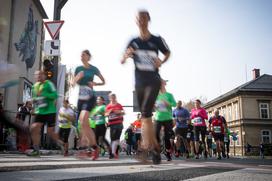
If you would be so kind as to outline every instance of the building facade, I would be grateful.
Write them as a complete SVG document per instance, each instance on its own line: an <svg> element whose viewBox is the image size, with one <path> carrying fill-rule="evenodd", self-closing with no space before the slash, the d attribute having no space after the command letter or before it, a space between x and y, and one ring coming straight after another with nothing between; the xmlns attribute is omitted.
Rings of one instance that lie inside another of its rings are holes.
<svg viewBox="0 0 272 181"><path fill-rule="evenodd" d="M1 37L0 61L16 65L20 79L19 80L19 85L4 89L0 89L0 91L4 96L4 108L7 112L13 114L17 111L18 105L23 103L31 97L31 87L34 82L34 72L41 68L42 53L42 49L44 38L43 20L48 18L43 7L39 0L9 0L7 1L1 0L0 13L0 17L3 24L4 21L4 26Z"/></svg>
<svg viewBox="0 0 272 181"><path fill-rule="evenodd" d="M247 143L253 146L257 147L262 142L265 144L272 144L272 75L265 74L259 77L259 69L254 69L254 79L215 99L207 103L204 107L207 111L209 116L211 116L214 109L218 109L221 115L225 117L229 128L232 134L237 134L237 141L233 141L231 138L230 147L231 153L235 155L245 155L246 149L245 147Z"/></svg>

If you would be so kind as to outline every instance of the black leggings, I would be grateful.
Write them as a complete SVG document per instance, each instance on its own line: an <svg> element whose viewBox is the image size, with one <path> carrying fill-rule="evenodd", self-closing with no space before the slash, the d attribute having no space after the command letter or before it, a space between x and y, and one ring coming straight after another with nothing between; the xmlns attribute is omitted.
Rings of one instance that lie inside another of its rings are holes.
<svg viewBox="0 0 272 181"><path fill-rule="evenodd" d="M160 89L161 83L159 80L152 85L146 86L135 86L137 99L138 100L138 104L141 114L143 118L148 118L152 116L152 111L158 94Z"/></svg>
<svg viewBox="0 0 272 181"><path fill-rule="evenodd" d="M170 120L168 121L162 122L156 121L155 124L156 137L159 143L160 143L161 139L160 141L160 133L161 127L164 127L164 135L165 133L164 139L165 147L167 150L171 149L171 144L170 140L173 134L173 129L172 131L173 125L172 120Z"/></svg>
<svg viewBox="0 0 272 181"><path fill-rule="evenodd" d="M72 129L68 128L59 128L59 136L61 140L65 143L68 143L69 136L70 134L70 130Z"/></svg>
<svg viewBox="0 0 272 181"><path fill-rule="evenodd" d="M104 144L108 147L110 146L108 141L107 141L105 137L106 131L107 128L106 128L105 124L100 124L102 125L96 125L96 127L94 131L95 131L96 141L98 145L103 146Z"/></svg>
<svg viewBox="0 0 272 181"><path fill-rule="evenodd" d="M226 151L228 155L230 147L230 141L226 142L224 142L223 151L225 152Z"/></svg>
<svg viewBox="0 0 272 181"><path fill-rule="evenodd" d="M120 140L121 134L122 133L123 125L111 125L110 128L110 135L111 141L113 141Z"/></svg>

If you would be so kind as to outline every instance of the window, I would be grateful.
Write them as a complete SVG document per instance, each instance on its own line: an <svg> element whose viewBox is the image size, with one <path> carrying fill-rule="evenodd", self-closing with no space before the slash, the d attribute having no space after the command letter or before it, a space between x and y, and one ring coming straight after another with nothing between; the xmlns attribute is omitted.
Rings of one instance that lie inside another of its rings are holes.
<svg viewBox="0 0 272 181"><path fill-rule="evenodd" d="M232 119L232 107L231 103L228 107L228 120L231 121Z"/></svg>
<svg viewBox="0 0 272 181"><path fill-rule="evenodd" d="M222 116L226 118L226 107L222 107Z"/></svg>
<svg viewBox="0 0 272 181"><path fill-rule="evenodd" d="M261 140L264 144L268 144L271 143L271 131L269 130L262 130L261 133Z"/></svg>
<svg viewBox="0 0 272 181"><path fill-rule="evenodd" d="M260 114L260 118L263 119L269 119L269 104L267 103L259 103Z"/></svg>
<svg viewBox="0 0 272 181"><path fill-rule="evenodd" d="M234 120L235 120L239 119L238 108L238 103L236 103L232 106L234 106Z"/></svg>
<svg viewBox="0 0 272 181"><path fill-rule="evenodd" d="M236 131L237 135L237 139L236 144L237 145L239 146L241 142L240 141L240 135L238 130Z"/></svg>

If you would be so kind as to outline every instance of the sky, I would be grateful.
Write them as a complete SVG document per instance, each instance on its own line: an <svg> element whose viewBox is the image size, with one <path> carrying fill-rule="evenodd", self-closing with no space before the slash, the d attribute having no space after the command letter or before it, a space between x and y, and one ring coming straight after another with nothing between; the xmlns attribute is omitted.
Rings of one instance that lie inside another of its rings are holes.
<svg viewBox="0 0 272 181"><path fill-rule="evenodd" d="M125 65L120 65L120 60L127 44L131 38L137 36L139 32L135 20L135 15L139 9L145 9L149 11L151 17L150 30L152 34L163 36L171 51L171 58L160 68L160 75L168 81L167 90L173 94L176 100L188 101L201 96L209 101L252 79L252 69L256 68L260 69L261 74L272 74L272 1L268 0L153 0L68 0L62 11L61 19L65 21L60 31L61 49L61 62L71 68L81 64L80 55L82 50L89 49L93 56L90 63L99 68L106 81L106 86L96 87L96 90L110 90L116 93L119 102L124 105L132 105L132 92L134 88L134 65L132 61L128 61ZM49 18L47 21L52 20L54 0L41 0ZM47 34L47 40L51 39Z"/></svg>

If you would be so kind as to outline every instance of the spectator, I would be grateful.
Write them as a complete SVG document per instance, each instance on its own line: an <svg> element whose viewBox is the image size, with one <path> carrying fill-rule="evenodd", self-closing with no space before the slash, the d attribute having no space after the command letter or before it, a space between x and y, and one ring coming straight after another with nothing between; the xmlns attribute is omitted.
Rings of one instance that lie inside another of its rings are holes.
<svg viewBox="0 0 272 181"><path fill-rule="evenodd" d="M127 146L127 151L126 149L127 155L131 155L131 151L132 151L131 149L134 144L133 141L133 137L134 135L133 130L131 124L126 131L125 134L125 138Z"/></svg>
<svg viewBox="0 0 272 181"><path fill-rule="evenodd" d="M26 102L23 106L19 107L16 117L16 121L20 124L23 124L29 126L31 117L32 103L31 101L26 101ZM17 130L17 135L16 133L17 139L16 138L17 145L17 149L21 152L25 152L30 146L30 139L29 135L24 132L20 130Z"/></svg>
<svg viewBox="0 0 272 181"><path fill-rule="evenodd" d="M249 155L251 151L251 147L252 147L248 142L246 145L246 153Z"/></svg>
<svg viewBox="0 0 272 181"><path fill-rule="evenodd" d="M260 155L261 159L264 159L264 144L261 142L259 146L260 150Z"/></svg>

